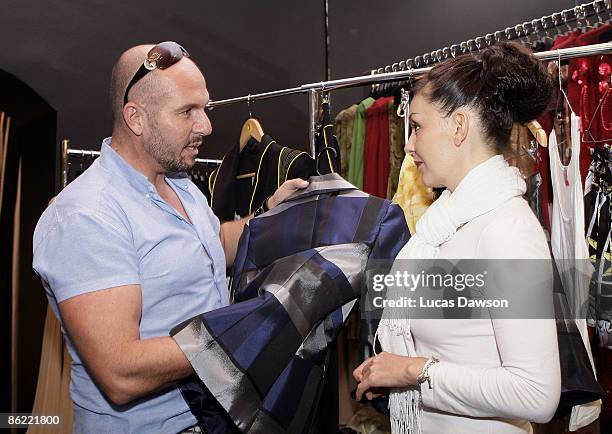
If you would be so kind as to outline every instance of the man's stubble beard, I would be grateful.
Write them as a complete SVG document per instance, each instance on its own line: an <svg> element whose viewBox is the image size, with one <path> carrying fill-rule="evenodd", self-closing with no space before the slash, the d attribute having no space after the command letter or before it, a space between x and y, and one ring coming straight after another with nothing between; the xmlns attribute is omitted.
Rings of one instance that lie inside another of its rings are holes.
<svg viewBox="0 0 612 434"><path fill-rule="evenodd" d="M153 116L148 116L151 129L152 137L149 143L145 143L144 148L153 158L167 172L183 172L192 168L194 163L190 163L181 157L181 152L189 143L182 146L178 149L178 154L175 153L176 146L172 144L168 144L164 139L158 125Z"/></svg>

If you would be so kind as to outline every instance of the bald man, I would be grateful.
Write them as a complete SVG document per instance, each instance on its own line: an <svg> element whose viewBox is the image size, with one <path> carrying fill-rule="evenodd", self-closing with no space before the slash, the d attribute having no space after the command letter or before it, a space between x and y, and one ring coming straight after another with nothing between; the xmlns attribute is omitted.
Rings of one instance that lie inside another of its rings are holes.
<svg viewBox="0 0 612 434"><path fill-rule="evenodd" d="M111 100L113 116L112 137L103 140L100 159L61 192L40 218L34 234L34 269L42 279L51 307L60 320L73 362L71 392L74 408L73 432L172 433L195 430L196 421L176 386L176 382L192 374L192 368L182 352L168 333L172 327L198 314L227 305L226 267L231 267L245 220L220 224L209 207L204 196L183 172L194 165L203 138L213 131L205 110L209 97L204 76L181 46L167 41L154 47L150 45L133 47L121 55L114 67L111 80ZM306 180L288 180L263 206L272 208L298 189L307 186Z"/></svg>

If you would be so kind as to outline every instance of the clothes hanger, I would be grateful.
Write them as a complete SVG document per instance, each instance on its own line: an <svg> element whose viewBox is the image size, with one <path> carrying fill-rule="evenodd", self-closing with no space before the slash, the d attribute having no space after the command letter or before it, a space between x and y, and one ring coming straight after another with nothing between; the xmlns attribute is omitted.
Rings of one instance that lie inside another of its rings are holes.
<svg viewBox="0 0 612 434"><path fill-rule="evenodd" d="M264 132L260 122L252 117L251 109L250 104L250 93L247 98L247 102L249 110L249 117L243 125L240 135L239 142L240 147L240 151L242 151L247 142L252 138L260 142L264 134Z"/></svg>
<svg viewBox="0 0 612 434"><path fill-rule="evenodd" d="M543 147L547 147L548 145L547 135L545 131L536 119L527 124L528 129L536 140L539 145Z"/></svg>
<svg viewBox="0 0 612 434"><path fill-rule="evenodd" d="M555 39L551 35L548 29L554 26L551 18L544 16L540 20L541 29L542 33L540 33L543 44L548 47L552 47L554 43Z"/></svg>
<svg viewBox="0 0 612 434"><path fill-rule="evenodd" d="M608 14L608 19L604 20L604 15L607 9L605 5L600 5L602 4L598 3L593 6L595 7L594 8L596 13L597 19L598 20L594 25L595 28L599 27L603 25L607 22L609 21L609 16Z"/></svg>
<svg viewBox="0 0 612 434"><path fill-rule="evenodd" d="M249 94L247 98L247 102L249 113L249 118L245 122L242 127L239 139L239 152L243 152L242 151L250 139L254 139L258 142L261 142L264 134L263 128L258 120L252 117L251 107L250 103L251 95ZM255 178L257 172L249 172L251 173L241 174L235 177L238 179Z"/></svg>
<svg viewBox="0 0 612 434"><path fill-rule="evenodd" d="M559 50L557 50L558 54L557 67L558 65L558 88L560 92L558 96L553 122L556 123L559 119L559 99L561 95L562 95L570 111L570 119L572 114L576 114L575 113L570 103L568 96L563 88L562 79L561 58L561 54ZM557 143L557 147L561 148L563 146L569 145L571 148L571 142L568 138L568 134L563 134L564 140ZM565 128L565 122L563 122L561 126L563 130Z"/></svg>
<svg viewBox="0 0 612 434"><path fill-rule="evenodd" d="M315 166L316 172L318 176L322 176L323 175L320 171L319 167L319 163L323 152L328 151L332 151L335 160L338 156L337 152L335 148L328 146L326 146L320 150L316 156L315 161Z"/></svg>
<svg viewBox="0 0 612 434"><path fill-rule="evenodd" d="M318 172L318 159L324 150L332 148L327 144L326 128L334 126L332 124L326 125L324 121L325 111L325 107L326 105L329 112L330 103L331 99L330 96L330 92L324 90L324 86L320 94L320 104L317 111L316 120L317 118L315 129L316 140L322 140L325 145L322 150L317 153L316 161L317 167L317 174ZM333 170L333 165L330 160L330 166ZM337 153L334 153L334 158L337 158Z"/></svg>
<svg viewBox="0 0 612 434"><path fill-rule="evenodd" d="M561 12L558 12L551 15L554 28L556 32L557 38L558 36L562 36L566 33L561 29L563 22L563 16Z"/></svg>
<svg viewBox="0 0 612 434"><path fill-rule="evenodd" d="M409 120L410 112L410 89L407 91L402 88L401 91L401 96L400 103L396 112L397 116L405 118L403 121L404 125L404 145L408 142L410 134L410 124ZM412 87L412 67L408 66L409 70L408 81L409 85L409 89L413 88ZM451 50L452 57L455 58L455 53Z"/></svg>
<svg viewBox="0 0 612 434"><path fill-rule="evenodd" d="M577 5L574 9L574 14L576 17L578 27L581 29L582 33L585 33L592 29L593 29L593 25L588 19L587 15L588 15L587 7L584 5ZM591 5L593 8L594 10L594 5Z"/></svg>
<svg viewBox="0 0 612 434"><path fill-rule="evenodd" d="M566 27L566 29L565 33L568 34L569 34L575 30L568 22L567 13L568 12L572 10L565 10L561 12L561 16L562 20ZM579 16L575 15L576 21L578 25L578 17Z"/></svg>
<svg viewBox="0 0 612 434"><path fill-rule="evenodd" d="M263 129L259 121L253 118L249 118L243 125L240 135L240 141L239 139L240 147L241 152L247 142L252 138L260 142L264 134Z"/></svg>

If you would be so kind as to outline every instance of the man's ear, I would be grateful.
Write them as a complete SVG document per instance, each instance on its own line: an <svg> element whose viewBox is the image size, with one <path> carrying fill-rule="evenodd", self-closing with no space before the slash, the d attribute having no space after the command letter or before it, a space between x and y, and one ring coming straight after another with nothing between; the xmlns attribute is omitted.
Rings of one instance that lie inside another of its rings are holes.
<svg viewBox="0 0 612 434"><path fill-rule="evenodd" d="M455 146L459 147L463 144L467 137L469 132L470 124L470 115L468 111L462 108L458 108L451 116L451 133L453 137Z"/></svg>
<svg viewBox="0 0 612 434"><path fill-rule="evenodd" d="M129 129L137 136L143 135L146 114L144 112L141 107L132 102L128 102L123 108L122 112L124 121Z"/></svg>

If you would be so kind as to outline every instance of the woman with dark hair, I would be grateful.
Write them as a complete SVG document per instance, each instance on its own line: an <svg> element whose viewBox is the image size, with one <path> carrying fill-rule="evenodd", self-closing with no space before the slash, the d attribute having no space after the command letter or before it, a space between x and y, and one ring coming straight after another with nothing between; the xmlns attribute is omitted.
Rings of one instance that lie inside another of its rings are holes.
<svg viewBox="0 0 612 434"><path fill-rule="evenodd" d="M531 121L547 108L552 92L551 79L542 64L520 45L500 42L475 54L464 55L437 65L414 85L410 114L411 135L404 150L412 155L425 185L447 188L417 223L415 232L396 259L546 259L541 263L550 265L550 255L544 231L523 197L527 187L518 170L507 163L501 154L508 142L513 124ZM377 332L383 352L367 360L354 371L358 383L357 398L365 394L369 399L377 388L390 388L390 414L393 433L517 433L532 432L530 421L544 423L554 416L560 396L561 380L555 319L551 316L547 319L414 319L389 315L386 309ZM552 304L552 284L547 283L539 295ZM552 268L542 266L547 282L552 282Z"/></svg>

